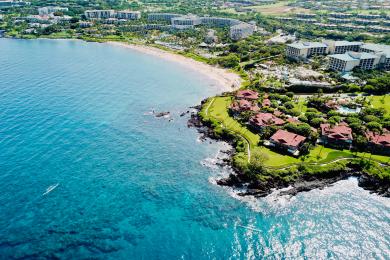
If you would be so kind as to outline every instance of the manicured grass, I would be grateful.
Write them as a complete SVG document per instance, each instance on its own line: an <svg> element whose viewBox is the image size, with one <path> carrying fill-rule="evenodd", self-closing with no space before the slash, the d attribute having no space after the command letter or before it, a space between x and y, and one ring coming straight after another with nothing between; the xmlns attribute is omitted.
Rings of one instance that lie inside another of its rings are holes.
<svg viewBox="0 0 390 260"><path fill-rule="evenodd" d="M307 105L306 98L301 96L296 97L298 98L298 102L295 102L295 97L294 100L294 108L301 112L301 113L305 113L307 109Z"/></svg>
<svg viewBox="0 0 390 260"><path fill-rule="evenodd" d="M257 146L260 139L259 135L253 133L243 126L238 122L228 115L228 108L232 101L232 97L218 97L209 100L203 107L202 111L205 111L206 117L210 117L215 119L220 122L223 127L227 128L232 131L239 134L245 138L249 142L251 147ZM210 105L211 101L213 103Z"/></svg>
<svg viewBox="0 0 390 260"><path fill-rule="evenodd" d="M208 100L208 102L203 106L202 111L205 119L212 119L217 121L222 125L220 126L233 132L246 139L249 143L251 152L258 151L267 155L268 159L264 162L266 166L271 167L281 168L304 162L311 164L324 164L332 162L338 159L347 158L355 158L357 157L369 159L371 156L371 159L382 163L390 163L390 157L377 155L371 155L368 153L356 153L349 150L337 150L319 145L312 149L309 154L301 158L297 158L286 155L280 154L269 149L267 147L261 146L260 137L258 134L252 132L233 118L228 115L228 108L232 102L232 97L216 97Z"/></svg>
<svg viewBox="0 0 390 260"><path fill-rule="evenodd" d="M371 100L371 105L375 108L384 108L389 116L390 114L390 94L386 94L388 95L378 96L373 96L369 97L370 102Z"/></svg>

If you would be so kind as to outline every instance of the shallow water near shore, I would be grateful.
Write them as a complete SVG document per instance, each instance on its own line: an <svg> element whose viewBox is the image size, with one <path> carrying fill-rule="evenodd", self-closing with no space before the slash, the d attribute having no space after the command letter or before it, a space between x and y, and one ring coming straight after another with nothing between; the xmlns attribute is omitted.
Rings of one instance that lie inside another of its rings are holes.
<svg viewBox="0 0 390 260"><path fill-rule="evenodd" d="M390 254L390 199L377 196L357 187L357 181L353 178L339 182L329 188L303 193L291 198L272 195L263 199L240 198L231 190L215 185L212 180L225 172L215 165L215 159L226 146L222 143L199 142L196 130L186 128L187 118L178 116L205 98L221 90L202 75L173 63L126 49L102 44L68 41L36 40L32 41L0 39L0 258L35 258L39 257L123 259L206 259L241 258L245 259L272 258L369 258L386 259ZM158 119L149 113L153 111L171 111L171 117Z"/></svg>

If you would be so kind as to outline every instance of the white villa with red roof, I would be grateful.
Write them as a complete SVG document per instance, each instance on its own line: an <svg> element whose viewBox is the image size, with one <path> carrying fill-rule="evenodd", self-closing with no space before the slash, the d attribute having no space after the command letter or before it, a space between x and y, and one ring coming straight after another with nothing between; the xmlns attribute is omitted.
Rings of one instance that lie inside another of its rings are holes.
<svg viewBox="0 0 390 260"><path fill-rule="evenodd" d="M352 145L353 138L352 133L352 129L345 123L339 123L338 125L332 126L329 124L322 124L320 125L321 129L321 139L324 144L327 145L339 148L346 148L350 149Z"/></svg>
<svg viewBox="0 0 390 260"><path fill-rule="evenodd" d="M300 151L299 150L302 145L305 141L306 137L280 129L272 136L271 137L269 141L271 146L277 147L282 149L285 150L291 154L295 156L298 156Z"/></svg>

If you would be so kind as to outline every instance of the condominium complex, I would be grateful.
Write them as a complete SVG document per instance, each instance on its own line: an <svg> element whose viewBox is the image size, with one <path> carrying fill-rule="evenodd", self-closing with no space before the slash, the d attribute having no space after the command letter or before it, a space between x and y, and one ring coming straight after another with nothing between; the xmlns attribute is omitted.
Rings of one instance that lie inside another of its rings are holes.
<svg viewBox="0 0 390 260"><path fill-rule="evenodd" d="M255 26L253 24L245 23L241 22L243 23L240 23L231 27L230 28L230 38L234 40L237 40L245 38L253 34L255 30Z"/></svg>

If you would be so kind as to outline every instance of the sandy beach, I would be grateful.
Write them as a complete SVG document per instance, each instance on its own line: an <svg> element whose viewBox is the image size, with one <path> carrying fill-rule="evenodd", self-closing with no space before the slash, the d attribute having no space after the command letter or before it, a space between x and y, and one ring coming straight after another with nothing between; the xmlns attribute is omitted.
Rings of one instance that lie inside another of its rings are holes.
<svg viewBox="0 0 390 260"><path fill-rule="evenodd" d="M194 70L206 76L216 83L219 88L223 91L231 91L240 87L242 80L239 75L236 74L225 69L219 68L200 62L194 60L183 56L156 48L148 46L137 45L118 42L108 42L108 44L122 47L127 48L147 54L155 56L159 58L175 62L190 69Z"/></svg>

